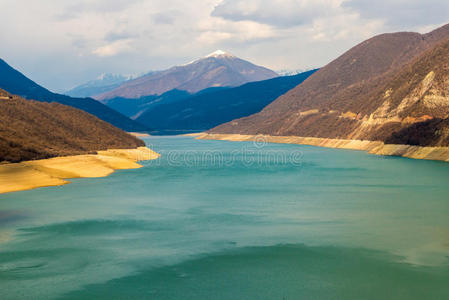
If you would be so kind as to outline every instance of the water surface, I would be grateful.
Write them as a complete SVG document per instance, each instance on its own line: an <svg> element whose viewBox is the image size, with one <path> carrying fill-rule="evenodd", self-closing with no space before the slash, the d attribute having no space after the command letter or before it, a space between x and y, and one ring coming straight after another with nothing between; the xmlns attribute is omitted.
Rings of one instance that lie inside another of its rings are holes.
<svg viewBox="0 0 449 300"><path fill-rule="evenodd" d="M447 163L368 155L362 152L293 145L215 141L199 141L186 137L151 137L145 141L163 155L160 160L143 162L144 169L118 171L109 177L93 179L75 179L71 185L0 195L0 294L2 299L87 299L136 298L159 299L449 299L449 167Z"/></svg>

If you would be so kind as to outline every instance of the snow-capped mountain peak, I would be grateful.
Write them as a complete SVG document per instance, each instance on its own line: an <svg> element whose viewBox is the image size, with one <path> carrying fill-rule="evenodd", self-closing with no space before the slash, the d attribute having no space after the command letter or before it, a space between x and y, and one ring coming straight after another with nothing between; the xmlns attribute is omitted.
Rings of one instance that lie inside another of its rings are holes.
<svg viewBox="0 0 449 300"><path fill-rule="evenodd" d="M235 57L235 56L229 53L222 50L218 50L206 56L206 58L215 57L215 58L218 57Z"/></svg>
<svg viewBox="0 0 449 300"><path fill-rule="evenodd" d="M278 74L269 69L255 65L249 62L234 56L222 50L218 50L206 56L184 65L176 66L159 72L155 74L146 75L124 83L115 89L97 96L98 100L110 99L118 97L125 98L138 98L151 95L160 95L171 90L176 89L193 93L212 87L233 87L241 85L248 82L265 80L271 78L278 77Z"/></svg>

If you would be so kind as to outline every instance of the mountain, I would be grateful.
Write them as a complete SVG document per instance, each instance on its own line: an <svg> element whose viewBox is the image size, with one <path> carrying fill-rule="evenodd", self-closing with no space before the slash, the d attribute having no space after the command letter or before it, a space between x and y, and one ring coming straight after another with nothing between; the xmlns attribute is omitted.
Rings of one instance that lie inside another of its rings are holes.
<svg viewBox="0 0 449 300"><path fill-rule="evenodd" d="M175 89L164 93L161 95L150 95L135 99L122 98L122 97L115 98L103 100L101 102L113 109L133 119L137 118L146 111L159 105L164 104L172 103L192 96L192 94L188 92Z"/></svg>
<svg viewBox="0 0 449 300"><path fill-rule="evenodd" d="M134 121L93 99L89 98L74 98L67 96L54 93L37 84L7 64L4 60L0 59L0 88L27 99L31 99L43 102L56 102L74 107L85 111L92 114L105 121L110 123L115 126L127 131L144 131L148 130L146 127Z"/></svg>
<svg viewBox="0 0 449 300"><path fill-rule="evenodd" d="M212 88L176 101L167 101L150 107L136 119L139 122L163 133L180 133L196 131L203 131L236 118L250 115L259 111L278 97L302 82L317 70L313 70L293 76L279 77L272 79L256 82L251 82L235 88Z"/></svg>
<svg viewBox="0 0 449 300"><path fill-rule="evenodd" d="M276 70L276 73L280 75L281 76L291 76L306 72L314 69L312 68L308 68L306 69L286 69Z"/></svg>
<svg viewBox="0 0 449 300"><path fill-rule="evenodd" d="M111 74L107 73L101 75L96 79L80 85L66 92L65 94L72 97L92 97L112 90L116 88L126 81L130 80L131 78L130 76L126 76L118 74Z"/></svg>
<svg viewBox="0 0 449 300"><path fill-rule="evenodd" d="M448 92L447 88L449 67L448 61L449 53L448 48L449 24L427 34L405 32L379 35L356 46L311 76L303 83L277 99L259 113L224 124L210 131L214 133L264 134L270 135L368 140L423 145L447 145L449 104Z"/></svg>
<svg viewBox="0 0 449 300"><path fill-rule="evenodd" d="M24 160L42 159L57 156L84 154L99 150L126 148L136 148L140 146L144 146L144 142L105 122L90 114L72 107L56 103L50 103L27 100L10 94L0 89L0 137L0 161L18 162Z"/></svg>
<svg viewBox="0 0 449 300"><path fill-rule="evenodd" d="M118 97L127 98L138 98L150 95L159 95L163 93L174 89L183 90L191 93L195 93L210 87L233 87L241 85L248 82L270 79L279 76L273 71L263 67L257 66L249 62L236 57L228 53L219 50L203 58L182 66L176 66L167 70L143 76L125 83L113 90L105 93L96 97L99 100L109 99Z"/></svg>

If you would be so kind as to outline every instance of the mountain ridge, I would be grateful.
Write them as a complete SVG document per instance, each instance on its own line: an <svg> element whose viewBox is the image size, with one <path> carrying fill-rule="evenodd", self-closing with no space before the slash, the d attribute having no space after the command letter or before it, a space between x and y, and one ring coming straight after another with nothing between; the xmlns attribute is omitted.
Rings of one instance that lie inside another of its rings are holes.
<svg viewBox="0 0 449 300"><path fill-rule="evenodd" d="M65 92L64 94L73 97L92 97L103 93L112 90L117 87L121 84L131 79L131 76L126 76L119 74L104 73L95 79L79 85Z"/></svg>
<svg viewBox="0 0 449 300"><path fill-rule="evenodd" d="M191 93L195 93L210 87L228 87L238 86L247 82L263 80L280 76L273 71L263 67L255 65L223 51L219 50L209 55L181 66L175 66L166 70L140 77L125 83L113 90L95 97L98 101L117 97L130 98L138 98L150 95L159 95L172 89L184 90Z"/></svg>
<svg viewBox="0 0 449 300"><path fill-rule="evenodd" d="M137 148L145 145L143 141L84 111L55 102L50 103L24 99L0 89L0 134L0 162L17 162L27 160L41 159L59 156L86 154L100 150Z"/></svg>
<svg viewBox="0 0 449 300"><path fill-rule="evenodd" d="M304 73L291 76L278 77L262 81L250 82L237 87L229 88L224 88L216 90L212 88L193 95L180 100L169 103L162 103L149 109L139 116L136 120L146 125L164 133L174 132L175 133L204 131L218 125L234 119L238 117L247 116L259 111L278 97L305 80L317 70L312 70Z"/></svg>
<svg viewBox="0 0 449 300"><path fill-rule="evenodd" d="M87 112L100 118L101 119L127 131L145 131L149 129L91 98L74 98L64 95L54 93L36 83L12 67L0 58L0 88L12 94L18 95L26 99L31 99L43 102L56 102L77 108Z"/></svg>
<svg viewBox="0 0 449 300"><path fill-rule="evenodd" d="M427 111L431 115L420 114L415 102L404 102L403 106L408 109L395 119L384 117L394 110L393 106L407 98L413 98L413 92L422 84L427 87L424 92L416 95L417 102L421 102L434 84L445 80L447 71L442 70L436 80L430 73L422 74L416 71L410 72L421 60L429 60L431 53L441 47L439 58L433 58L433 63L427 62L428 66L436 67L439 60L445 67L447 56L446 41L449 37L449 25L445 25L427 34L404 32L378 35L357 45L321 69L301 84L274 101L259 113L224 124L212 129L209 133L236 134L311 137L319 138L377 140L393 142L392 136L415 123L426 122L430 119L445 118L437 110ZM449 98L445 98L445 91L440 84L439 93L449 104ZM405 79L413 79L413 85L408 85ZM389 85L399 79L395 87ZM433 142L426 141L425 145L433 145ZM446 103L442 106L441 99L439 108L446 107ZM389 96L397 97L391 102ZM398 140L407 142L407 138L403 138ZM446 145L445 141L436 145ZM425 69L423 64L420 69ZM418 77L412 77L419 73Z"/></svg>

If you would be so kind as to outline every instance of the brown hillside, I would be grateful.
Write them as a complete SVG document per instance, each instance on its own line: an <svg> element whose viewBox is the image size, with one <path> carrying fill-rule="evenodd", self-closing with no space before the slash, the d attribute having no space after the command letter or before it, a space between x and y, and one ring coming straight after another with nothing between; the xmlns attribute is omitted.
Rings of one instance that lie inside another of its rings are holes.
<svg viewBox="0 0 449 300"><path fill-rule="evenodd" d="M447 61L449 57L448 42L443 41L449 37L449 24L428 34L406 33L383 34L368 40L356 46L334 61L314 74L302 84L280 97L258 114L230 122L210 131L214 133L227 133L285 135L331 138L358 139L393 141L392 135L407 128L413 124L436 118L443 119L448 117L449 110ZM421 142L431 143L426 139L420 139ZM444 143L440 138L439 144Z"/></svg>
<svg viewBox="0 0 449 300"><path fill-rule="evenodd" d="M49 103L26 100L8 93L0 89L0 161L18 162L18 161L38 159L60 156L83 154L113 148L134 148L145 145L142 141L107 123L83 111L57 103Z"/></svg>

